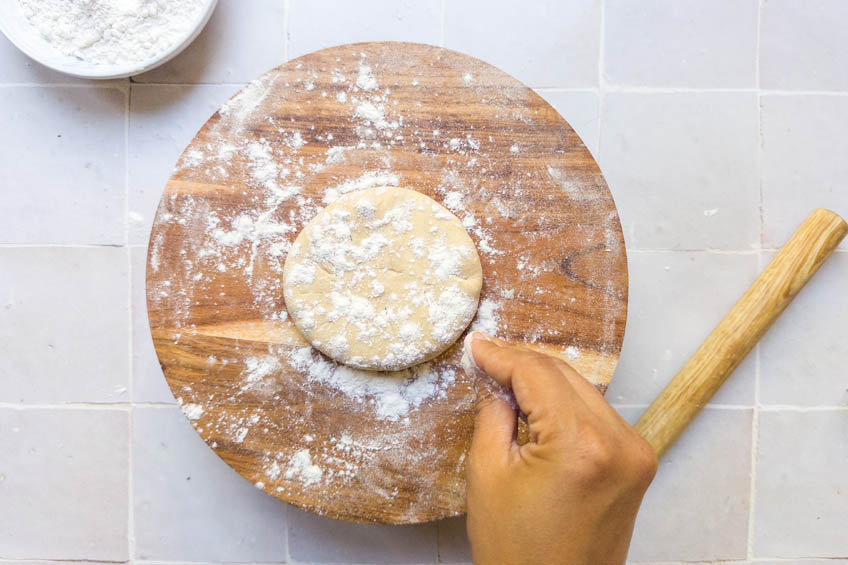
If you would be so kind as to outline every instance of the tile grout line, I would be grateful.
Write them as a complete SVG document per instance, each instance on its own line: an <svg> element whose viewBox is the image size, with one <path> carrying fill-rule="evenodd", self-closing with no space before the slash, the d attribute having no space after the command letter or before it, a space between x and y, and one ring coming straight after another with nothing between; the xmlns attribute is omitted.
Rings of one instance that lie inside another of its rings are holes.
<svg viewBox="0 0 848 565"><path fill-rule="evenodd" d="M717 565L734 564L747 565L749 562L743 559L723 559L719 560L695 560L689 561L685 560L671 561L627 561L627 565Z"/></svg>
<svg viewBox="0 0 848 565"><path fill-rule="evenodd" d="M599 8L599 39L598 62L598 84L597 86L599 90L604 90L607 85L604 79L603 69L604 65L605 45L605 18L606 4L605 0L601 0Z"/></svg>
<svg viewBox="0 0 848 565"><path fill-rule="evenodd" d="M766 89L760 88L759 92L764 95L769 96L826 96L841 97L848 96L848 91L842 90L835 90L831 91L827 90L794 90L772 89Z"/></svg>
<svg viewBox="0 0 848 565"><path fill-rule="evenodd" d="M638 94L679 94L718 93L759 94L763 96L821 96L848 97L848 90L791 90L747 88L697 88L675 87L647 87L632 85L621 85L613 83L605 82L604 87L607 92ZM72 88L115 89L123 91L124 87L119 84L73 83L0 83L0 89L7 88ZM246 82L200 82L195 83L173 82L131 82L134 87L147 87L151 86L162 87L228 86L241 87L246 86ZM570 92L577 91L596 91L594 87L564 87L540 85L529 87L538 90ZM288 57L288 41L284 41L284 56Z"/></svg>
<svg viewBox="0 0 848 565"><path fill-rule="evenodd" d="M129 187L129 137L132 84L128 78L126 83L125 104L124 135L125 146L124 149L125 171L124 178L125 185L124 194L125 199L124 206L124 223L125 230L123 247L129 247Z"/></svg>
<svg viewBox="0 0 848 565"><path fill-rule="evenodd" d="M749 471L749 502L748 527L746 545L746 558L750 561L754 559L754 537L756 513L756 481L758 458L759 428L761 360L761 347L758 342L755 349L754 402L752 414L750 466ZM762 267L762 253L758 257L758 272Z"/></svg>
<svg viewBox="0 0 848 565"><path fill-rule="evenodd" d="M0 243L0 248L16 249L17 248L60 248L83 249L121 249L127 246L123 243L91 244L86 244L82 243L72 244L40 243Z"/></svg>
<svg viewBox="0 0 848 565"><path fill-rule="evenodd" d="M797 565L799 559L808 560L812 563L821 563L821 565L825 565L828 563L841 563L847 556L839 555L825 557L820 555L802 555L798 557L758 557L750 563L789 563Z"/></svg>
<svg viewBox="0 0 848 565"><path fill-rule="evenodd" d="M754 384L754 405L752 410L749 480L749 501L748 524L746 547L746 557L748 561L752 561L754 557L754 542L756 511L756 481L758 457L759 427L760 388L761 370L761 344L757 342L754 353L755 357ZM765 243L763 173L763 131L760 59L761 54L762 0L757 0L755 64L755 78L757 113L757 159L759 210L759 250L757 256L757 272L762 272Z"/></svg>
<svg viewBox="0 0 848 565"><path fill-rule="evenodd" d="M88 410L99 411L126 411L131 407L130 403L72 403L60 404L38 403L27 404L19 403L0 402L0 410L15 410L19 411L34 410L49 410L53 411L62 410ZM178 406L177 405L160 405L163 406Z"/></svg>
<svg viewBox="0 0 848 565"><path fill-rule="evenodd" d="M249 83L247 82L204 82L203 81L190 83L182 82L133 82L131 83L134 88L142 88L155 87L159 88L164 87L176 87L185 88L192 87L219 86L242 87Z"/></svg>
<svg viewBox="0 0 848 565"><path fill-rule="evenodd" d="M848 404L838 405L811 405L807 406L791 405L774 404L772 405L761 405L757 408L759 413L784 412L808 413L817 412L835 412L848 411Z"/></svg>
<svg viewBox="0 0 848 565"><path fill-rule="evenodd" d="M598 116L598 131L596 140L598 153L597 158L599 169L603 154L601 142L603 127L603 110L606 92L606 83L604 79L603 65L605 49L604 50L605 36L605 0L601 0L599 10L599 39L598 62L598 82L597 86L598 104L597 108Z"/></svg>
<svg viewBox="0 0 848 565"><path fill-rule="evenodd" d="M705 248L680 248L676 249L662 248L653 249L651 248L628 248L627 251L639 254L660 253L705 253L717 255L755 255L759 253L761 249L727 249Z"/></svg>
<svg viewBox="0 0 848 565"><path fill-rule="evenodd" d="M759 224L760 229L759 240L759 252L765 250L765 231L764 208L764 189L763 148L764 139L763 130L762 107L762 97L758 93L756 102L757 104L757 123L758 127L757 146L758 191L759 203Z"/></svg>
<svg viewBox="0 0 848 565"><path fill-rule="evenodd" d="M756 50L755 51L755 85L757 89L757 123L758 127L757 148L757 164L759 196L760 236L760 251L764 248L765 241L764 226L764 211L763 160L763 144L764 140L763 131L762 103L760 61L761 26L762 10L762 0L758 0L757 5Z"/></svg>
<svg viewBox="0 0 848 565"><path fill-rule="evenodd" d="M590 93L599 94L599 87L561 87L539 86L531 86L530 88L538 93Z"/></svg>
<svg viewBox="0 0 848 565"><path fill-rule="evenodd" d="M128 471L127 475L128 491L128 519L127 523L128 535L127 544L128 558L131 563L135 556L135 543L134 502L133 447L134 407L131 401L129 405L128 414ZM130 383L132 386L132 366L131 364L130 377ZM132 398L132 390L130 387L130 394ZM132 357L132 350L130 350L130 357ZM130 342L132 337L132 332L130 335Z"/></svg>
<svg viewBox="0 0 848 565"><path fill-rule="evenodd" d="M760 370L761 366L760 357L760 347L758 343L755 353L755 387L754 391L755 401L752 414L751 441L751 446L749 478L749 502L748 525L746 549L746 554L749 561L754 559L754 541L756 510L756 481L758 458L759 430L759 394Z"/></svg>
<svg viewBox="0 0 848 565"><path fill-rule="evenodd" d="M129 245L130 237L130 223L129 216L130 208L129 155L129 136L131 111L132 83L128 78L127 85L125 131L125 242L127 262L127 287L128 297L127 301L128 313L128 371L127 380L129 403L127 422L127 465L127 558L131 563L135 556L134 515L133 476L133 414L132 404L134 399L133 388L134 381L133 376L134 371L133 360L133 317L132 290L133 276L132 251Z"/></svg>
<svg viewBox="0 0 848 565"><path fill-rule="evenodd" d="M104 89L116 89L125 92L126 88L123 82L101 84L97 82L92 81L83 83L16 83L12 82L6 83L0 83L0 89L7 88L81 88Z"/></svg>
<svg viewBox="0 0 848 565"><path fill-rule="evenodd" d="M668 86L645 86L607 82L607 88L612 92L634 93L649 94L677 94L694 93L717 94L754 94L758 92L757 87L718 87L706 88L702 87Z"/></svg>
<svg viewBox="0 0 848 565"><path fill-rule="evenodd" d="M745 88L705 88L683 87L662 87L627 85L605 82L605 87L609 92L635 94L761 94L767 96L822 96L843 97L848 96L848 90L836 90L832 91L822 90L797 90L765 89L753 87ZM558 87L548 87L540 86L532 88L540 88L561 89ZM574 87L570 89L586 89L589 87ZM565 91L569 88L560 88Z"/></svg>
<svg viewBox="0 0 848 565"><path fill-rule="evenodd" d="M91 563L102 563L105 565L118 565L124 563L129 563L129 561L117 561L106 559L91 559L67 557L54 558L46 557L26 557L22 558L4 557L0 557L0 563L10 563L13 565L20 565L20 563L43 563L47 565L51 563L76 563L80 564ZM24 559L27 561L20 561Z"/></svg>

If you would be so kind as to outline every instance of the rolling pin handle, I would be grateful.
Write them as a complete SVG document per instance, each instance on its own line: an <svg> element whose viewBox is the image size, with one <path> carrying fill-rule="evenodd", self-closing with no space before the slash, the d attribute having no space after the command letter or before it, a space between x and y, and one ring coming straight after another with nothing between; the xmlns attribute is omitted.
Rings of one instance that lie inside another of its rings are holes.
<svg viewBox="0 0 848 565"><path fill-rule="evenodd" d="M651 444L659 457L663 455L746 356L766 331L836 248L848 232L848 224L837 214L825 209L816 209L809 215L740 299L720 322L639 419L634 428Z"/></svg>

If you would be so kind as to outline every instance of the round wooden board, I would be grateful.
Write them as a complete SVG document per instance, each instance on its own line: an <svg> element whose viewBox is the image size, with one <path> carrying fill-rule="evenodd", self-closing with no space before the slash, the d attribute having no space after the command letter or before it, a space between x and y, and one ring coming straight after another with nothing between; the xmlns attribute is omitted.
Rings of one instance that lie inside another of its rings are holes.
<svg viewBox="0 0 848 565"><path fill-rule="evenodd" d="M416 523L461 514L465 507L464 459L473 430L473 406L479 384L461 370L457 345L412 377L408 374L360 374L342 369L310 348L286 317L281 278L286 250L306 221L340 193L372 185L408 186L448 205L462 219L480 251L485 281L476 325L502 337L562 356L603 392L616 366L624 331L627 299L626 253L615 205L596 163L570 126L538 94L499 70L467 55L431 46L402 43L364 43L327 49L290 61L249 84L209 119L182 155L160 203L150 239L147 268L147 303L155 348L171 390L202 438L238 473L273 496L325 516L361 522Z"/></svg>

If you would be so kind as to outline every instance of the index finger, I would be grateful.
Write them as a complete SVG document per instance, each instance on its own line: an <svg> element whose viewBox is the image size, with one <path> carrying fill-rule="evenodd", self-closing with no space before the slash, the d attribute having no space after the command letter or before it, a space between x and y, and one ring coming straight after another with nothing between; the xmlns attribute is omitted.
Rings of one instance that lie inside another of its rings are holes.
<svg viewBox="0 0 848 565"><path fill-rule="evenodd" d="M479 332L472 332L466 339L466 347L469 357L477 367L501 385L511 387L522 411L530 418L534 415L549 411L554 407L558 408L567 407L574 408L581 403L580 395L561 371L553 358L527 349L495 343Z"/></svg>

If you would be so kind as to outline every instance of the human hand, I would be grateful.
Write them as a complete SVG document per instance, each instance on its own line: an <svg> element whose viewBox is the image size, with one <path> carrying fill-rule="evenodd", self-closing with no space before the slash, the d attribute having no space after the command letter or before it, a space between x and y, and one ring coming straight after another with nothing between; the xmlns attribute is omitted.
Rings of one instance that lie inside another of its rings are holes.
<svg viewBox="0 0 848 565"><path fill-rule="evenodd" d="M475 429L467 467L467 526L473 560L476 565L502 564L617 564L625 561L637 513L644 493L656 473L657 457L649 445L610 406L598 391L564 361L474 332L466 336L465 354L474 364L473 370L480 370L501 385L512 387L518 404L527 417L529 442L519 446L516 442L517 412L507 401L489 394L478 401Z"/></svg>

